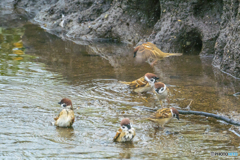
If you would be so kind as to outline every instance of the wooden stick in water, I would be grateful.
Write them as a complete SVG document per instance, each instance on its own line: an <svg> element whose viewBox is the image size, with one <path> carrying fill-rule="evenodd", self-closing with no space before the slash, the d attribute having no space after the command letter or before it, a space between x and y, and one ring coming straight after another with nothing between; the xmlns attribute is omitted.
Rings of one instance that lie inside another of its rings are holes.
<svg viewBox="0 0 240 160"><path fill-rule="evenodd" d="M221 120L233 125L240 126L240 122L236 121L233 120L226 117L211 113L199 111L190 111L192 110L186 111L182 110L178 110L179 114L188 115L186 114L202 115L208 117L213 117L213 118ZM159 109L156 109L145 107L136 106L135 108L141 108L148 111L153 112L157 111Z"/></svg>

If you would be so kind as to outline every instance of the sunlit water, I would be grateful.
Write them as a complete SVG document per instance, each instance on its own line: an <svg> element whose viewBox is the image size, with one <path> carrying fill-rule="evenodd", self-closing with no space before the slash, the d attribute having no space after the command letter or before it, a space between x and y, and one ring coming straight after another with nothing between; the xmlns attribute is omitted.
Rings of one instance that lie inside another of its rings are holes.
<svg viewBox="0 0 240 160"><path fill-rule="evenodd" d="M39 27L30 23L25 23L19 27L0 27L0 34L0 114L1 127L0 132L0 158L25 158L69 158L102 159L113 158L120 159L125 158L144 159L177 158L194 159L202 157L207 159L211 158L210 152L240 152L240 140L233 130L232 126L218 120L202 116L186 115L180 115L180 121L175 119L170 123L166 125L164 131L154 129L154 124L145 120L150 113L137 106L142 106L154 108L159 108L160 104L156 101L151 93L142 95L147 99L147 103L136 94L130 92L126 86L118 81L131 81L142 76L147 72L156 73L164 83L168 84L171 94L168 102L164 101L164 107L174 106L178 109L184 109L192 101L190 109L215 113L239 120L240 105L240 98L232 95L240 91L239 81L222 73L211 66L211 57L206 58L190 55L169 58L157 63L153 68L146 63L140 65L134 63L132 46L108 42L90 43L81 46L79 41L64 41L57 37L48 33ZM52 120L62 110L57 103L64 97L70 98L73 103L76 120L72 128L57 128L51 125ZM133 143L116 143L112 142L120 122L123 117L130 118L136 131L136 136Z"/></svg>

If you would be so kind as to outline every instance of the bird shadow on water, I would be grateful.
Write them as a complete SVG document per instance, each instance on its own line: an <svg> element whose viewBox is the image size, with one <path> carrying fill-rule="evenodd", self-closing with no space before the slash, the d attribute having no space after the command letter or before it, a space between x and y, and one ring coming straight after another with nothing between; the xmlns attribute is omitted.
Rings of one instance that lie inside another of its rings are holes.
<svg viewBox="0 0 240 160"><path fill-rule="evenodd" d="M157 126L154 124L153 124L149 126L149 130L150 130L152 131L149 136L153 138L155 138L162 135L168 136L175 135L179 134L179 132L177 132L169 131L170 128L166 127L162 128L164 127Z"/></svg>
<svg viewBox="0 0 240 160"><path fill-rule="evenodd" d="M126 143L122 143L118 146L123 149L122 150L121 152L120 150L119 157L121 159L131 159L132 156L130 155L132 155L131 148L134 148L134 146L133 142L124 142Z"/></svg>
<svg viewBox="0 0 240 160"><path fill-rule="evenodd" d="M58 137L65 139L71 139L74 135L75 137L74 128L70 127L72 128L66 128L56 127L56 132L58 133Z"/></svg>

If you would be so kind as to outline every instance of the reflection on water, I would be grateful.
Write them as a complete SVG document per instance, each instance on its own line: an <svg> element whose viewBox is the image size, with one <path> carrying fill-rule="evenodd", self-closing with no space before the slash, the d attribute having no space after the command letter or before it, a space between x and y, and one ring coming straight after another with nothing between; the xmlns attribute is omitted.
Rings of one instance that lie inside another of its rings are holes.
<svg viewBox="0 0 240 160"><path fill-rule="evenodd" d="M211 58L201 58L197 56L191 56L171 57L159 62L152 69L147 63L136 65L133 58L132 47L124 44L118 44L109 42L93 43L86 45L79 45L78 42L64 41L33 24L28 23L19 28L0 28L0 54L1 58L0 67L0 85L1 139L1 158L24 158L41 158L45 157L58 158L92 158L96 159L109 158L128 159L133 158L137 159L182 158L190 159L197 157L210 158L210 151L239 152L240 144L239 137L232 131L233 127L218 120L202 116L186 115L180 115L180 121L175 120L165 126L165 130L154 130L152 123L143 119L151 113L139 109L135 106L160 107L158 102L154 99L151 93L143 95L149 102L142 101L137 94L131 93L124 84L118 83L118 81L130 81L142 76L147 72L152 72L160 76L160 80L169 85L170 93L169 102L164 102L165 107L173 106L180 109L186 107L192 99L191 109L216 113L234 118L239 120L239 97L232 95L240 90L239 81L220 72L211 66ZM57 103L63 96L72 99L76 120L72 128L57 128L49 124L61 109ZM124 144L111 142L123 117L129 117L132 121L133 125L136 130L136 136L133 143ZM237 131L239 127L233 129Z"/></svg>
<svg viewBox="0 0 240 160"><path fill-rule="evenodd" d="M56 127L56 132L58 132L58 137L62 138L68 140L66 139L71 139L74 135L74 128L64 128Z"/></svg>

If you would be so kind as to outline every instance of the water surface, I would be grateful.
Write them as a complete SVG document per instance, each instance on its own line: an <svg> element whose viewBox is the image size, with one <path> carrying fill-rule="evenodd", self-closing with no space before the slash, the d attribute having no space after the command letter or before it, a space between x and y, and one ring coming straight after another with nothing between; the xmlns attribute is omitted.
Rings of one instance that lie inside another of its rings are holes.
<svg viewBox="0 0 240 160"><path fill-rule="evenodd" d="M164 101L164 107L174 106L179 109L184 109L192 100L191 110L195 110L215 113L239 120L240 105L240 98L232 95L240 90L239 81L219 71L211 66L211 57L201 58L195 55L184 55L180 57L172 57L159 62L153 68L146 63L140 65L134 63L132 46L110 42L87 43L81 46L78 41L63 40L28 22L23 22L15 27L5 26L0 28L0 98L1 125L0 136L0 158L22 158L61 158L104 159L113 158L120 159L124 158L143 159L178 158L192 159L202 157L207 159L211 158L210 152L240 152L240 140L236 133L233 126L212 118L190 115L180 115L180 121L175 119L170 123L166 125L164 130L156 130L151 122L144 120L150 113L137 106L142 106L154 108L161 108L160 104L151 93L142 95L149 101L146 102L133 93L123 84L118 81L131 81L142 76L148 72L156 73L165 84L169 85L170 93L169 102ZM62 110L57 103L64 97L68 97L72 100L75 110L76 120L72 128L60 128L50 125L54 117ZM133 143L117 143L111 142L123 117L130 118L136 131L136 136Z"/></svg>

